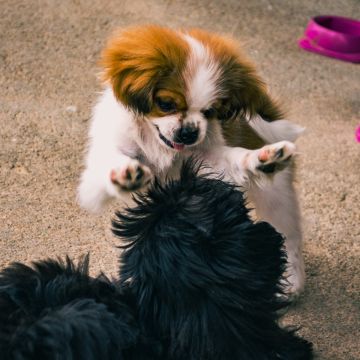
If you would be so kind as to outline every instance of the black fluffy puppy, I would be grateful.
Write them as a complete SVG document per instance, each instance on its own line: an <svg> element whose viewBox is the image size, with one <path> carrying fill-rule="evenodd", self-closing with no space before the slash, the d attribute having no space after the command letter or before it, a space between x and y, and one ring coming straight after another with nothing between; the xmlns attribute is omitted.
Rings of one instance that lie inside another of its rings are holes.
<svg viewBox="0 0 360 360"><path fill-rule="evenodd" d="M197 175L188 163L182 170L181 179L162 186L158 183L145 195L137 197L137 206L117 215L117 219L113 223L113 232L126 241L121 259L120 281L122 288L134 295L137 303L138 321L144 334L159 340L163 346L162 359L181 360L219 360L312 359L311 344L299 338L291 330L282 328L278 324L278 311L286 305L281 299L281 284L286 262L286 257L283 248L283 238L266 222L255 223L250 220L242 194L233 186L218 180L211 180Z"/></svg>
<svg viewBox="0 0 360 360"><path fill-rule="evenodd" d="M295 336L293 331L281 328L278 324L278 310L286 305L279 296L286 259L282 248L283 238L267 223L253 223L249 218L241 193L231 185L196 175L191 165L187 164L183 169L180 180L163 185L155 184L148 193L137 197L137 206L118 215L113 224L114 233L123 238L125 249L120 258L121 263L120 280L113 283L103 276L93 278L88 275L88 257L75 266L71 261L48 260L34 263L32 267L21 264L14 264L0 272L0 358L6 360L45 359L68 360L131 360L254 360L277 359L295 360L312 358L311 344Z"/></svg>
<svg viewBox="0 0 360 360"><path fill-rule="evenodd" d="M131 309L125 305L123 297L115 286L103 276L92 278L88 275L88 257L86 257L76 266L67 258L65 262L53 260L37 262L31 267L18 263L13 264L0 273L0 359L26 360L30 359L39 360L47 359L66 360L99 360L122 359L127 358L125 352L137 342L138 336L138 328L133 318Z"/></svg>

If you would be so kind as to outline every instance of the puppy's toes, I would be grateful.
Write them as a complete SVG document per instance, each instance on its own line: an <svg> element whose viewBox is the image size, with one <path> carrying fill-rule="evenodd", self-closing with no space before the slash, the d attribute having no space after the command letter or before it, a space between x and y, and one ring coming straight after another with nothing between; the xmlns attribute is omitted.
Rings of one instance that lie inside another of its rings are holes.
<svg viewBox="0 0 360 360"><path fill-rule="evenodd" d="M258 157L259 164L257 167L257 169L265 173L273 173L283 169L290 163L291 159L295 153L297 147L293 143L286 141L282 141L280 142L265 146L259 150Z"/></svg>
<svg viewBox="0 0 360 360"><path fill-rule="evenodd" d="M151 170L147 166L140 164L138 160L132 160L124 166L117 169L113 169L110 174L110 178L113 184L117 186L122 190L129 191L134 191L139 189L143 187L148 184L151 180L152 176Z"/></svg>

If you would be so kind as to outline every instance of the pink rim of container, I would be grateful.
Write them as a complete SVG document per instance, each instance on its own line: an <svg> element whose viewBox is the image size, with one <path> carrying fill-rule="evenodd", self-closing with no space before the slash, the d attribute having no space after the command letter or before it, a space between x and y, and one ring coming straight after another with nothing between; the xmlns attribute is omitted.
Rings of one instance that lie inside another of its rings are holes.
<svg viewBox="0 0 360 360"><path fill-rule="evenodd" d="M336 16L317 16L310 20L304 33L304 37L299 40L299 46L305 50L326 56L342 60L356 63L360 63L360 21L348 18Z"/></svg>
<svg viewBox="0 0 360 360"><path fill-rule="evenodd" d="M360 144L360 126L356 129L355 136L355 137L358 143L359 142Z"/></svg>

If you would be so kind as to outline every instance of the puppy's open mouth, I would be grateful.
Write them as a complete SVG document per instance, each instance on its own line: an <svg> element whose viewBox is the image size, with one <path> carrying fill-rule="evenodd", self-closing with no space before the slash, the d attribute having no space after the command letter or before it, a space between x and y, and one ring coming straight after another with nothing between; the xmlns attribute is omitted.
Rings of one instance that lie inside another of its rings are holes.
<svg viewBox="0 0 360 360"><path fill-rule="evenodd" d="M184 150L185 144L180 143L176 143L171 141L164 137L157 126L155 126L158 131L160 139L169 147L178 151Z"/></svg>

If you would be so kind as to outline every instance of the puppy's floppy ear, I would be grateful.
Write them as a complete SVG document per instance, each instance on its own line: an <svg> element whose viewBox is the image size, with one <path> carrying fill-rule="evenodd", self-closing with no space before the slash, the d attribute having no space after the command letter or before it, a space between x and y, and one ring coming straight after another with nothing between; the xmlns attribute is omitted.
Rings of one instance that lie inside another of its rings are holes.
<svg viewBox="0 0 360 360"><path fill-rule="evenodd" d="M194 37L206 45L220 65L222 72L219 85L228 101L227 107L229 114L225 118L230 118L239 113L251 117L258 114L266 120L271 121L283 118L283 116L278 105L270 97L264 83L257 74L255 68L249 60L245 57L240 48L238 42L230 37L222 36L197 29L192 29L189 34Z"/></svg>
<svg viewBox="0 0 360 360"><path fill-rule="evenodd" d="M116 33L110 40L102 53L101 64L104 68L103 79L111 84L115 95L123 104L142 114L146 114L152 111L154 94L158 87L167 76L175 74L175 78L180 78L182 71L185 66L187 55L189 51L187 43L173 30L154 25L134 27Z"/></svg>
<svg viewBox="0 0 360 360"><path fill-rule="evenodd" d="M283 118L283 114L278 105L269 95L264 82L260 78L257 74L255 68L240 52L230 57L225 59L223 67L224 70L223 75L225 86L229 91L231 105L240 113L246 115L251 118L252 116L259 115L265 120L270 121L278 120Z"/></svg>

